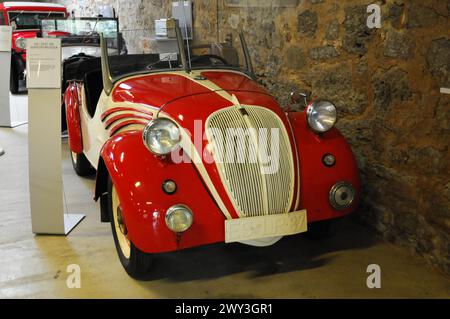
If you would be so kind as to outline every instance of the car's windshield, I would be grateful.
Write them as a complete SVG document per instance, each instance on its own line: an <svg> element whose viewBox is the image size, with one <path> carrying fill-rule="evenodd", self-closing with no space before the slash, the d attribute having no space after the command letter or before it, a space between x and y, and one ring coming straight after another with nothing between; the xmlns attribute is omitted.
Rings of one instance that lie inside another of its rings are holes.
<svg viewBox="0 0 450 319"><path fill-rule="evenodd" d="M57 18L64 17L65 14L62 12L30 12L18 11L16 12L8 12L9 22L11 26L13 26L13 30L34 30L39 29L39 20L45 18Z"/></svg>
<svg viewBox="0 0 450 319"><path fill-rule="evenodd" d="M135 41L136 34L132 32L124 32L123 36L118 30L118 20L111 18L78 18L76 19L42 19L41 26L43 37L58 37L62 39L63 57L65 59L80 53L96 57L100 56L100 34L102 35L108 48L108 64L111 77L114 81L124 77L132 75L162 71L209 69L228 69L239 70L251 75L251 66L250 59L245 48L245 42L238 33L228 35L224 42L212 42L193 41L186 37L186 33L178 27L178 21L173 19L160 20L154 30L145 30L142 40L143 48L141 52L135 52L126 50L126 44ZM89 47L96 47L94 53Z"/></svg>
<svg viewBox="0 0 450 319"><path fill-rule="evenodd" d="M75 45L73 46L85 45L100 46L100 33L107 41L108 47L113 48L118 48L118 23L117 19L101 18L84 18L82 19L42 19L41 22L42 37L57 37L62 39L62 46L66 46Z"/></svg>
<svg viewBox="0 0 450 319"><path fill-rule="evenodd" d="M144 44L143 52L129 52L132 54L122 56L112 55L108 56L112 79L116 79L135 74L154 72L164 70L177 70L184 69L188 71L200 69L234 69L249 73L249 67L244 48L243 43L238 33L229 35L226 41L212 43L208 42L194 41L187 39L182 29L178 28L178 24L177 20L169 19L163 19L156 23L155 30L145 30ZM124 33L125 42L132 41L133 33Z"/></svg>
<svg viewBox="0 0 450 319"><path fill-rule="evenodd" d="M100 57L100 33L105 38L105 42L111 55L117 54L121 50L122 42L118 32L118 20L113 18L80 18L76 19L43 19L40 21L42 37L55 37L61 39L63 61L79 54L83 54L89 57Z"/></svg>

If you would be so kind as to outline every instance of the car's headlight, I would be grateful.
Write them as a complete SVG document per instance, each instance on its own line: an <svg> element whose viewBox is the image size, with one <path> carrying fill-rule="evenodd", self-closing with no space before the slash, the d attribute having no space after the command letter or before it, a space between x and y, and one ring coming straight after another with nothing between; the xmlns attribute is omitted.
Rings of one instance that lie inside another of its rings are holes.
<svg viewBox="0 0 450 319"><path fill-rule="evenodd" d="M22 38L18 38L15 43L16 47L17 47L22 50L24 50L26 47L26 39Z"/></svg>
<svg viewBox="0 0 450 319"><path fill-rule="evenodd" d="M333 128L336 122L337 118L337 113L336 108L333 103L325 100L314 101L308 108L307 111L307 118L308 124L312 130L318 133L323 133L328 131Z"/></svg>
<svg viewBox="0 0 450 319"><path fill-rule="evenodd" d="M171 207L167 210L165 219L167 227L174 232L179 233L183 232L190 228L193 222L193 214L187 206L182 205L178 204L180 205L175 205Z"/></svg>
<svg viewBox="0 0 450 319"><path fill-rule="evenodd" d="M165 155L170 153L178 146L181 139L180 131L177 125L172 121L168 119L164 118L159 118L150 122L145 128L143 132L143 136L144 144L150 151L158 155Z"/></svg>

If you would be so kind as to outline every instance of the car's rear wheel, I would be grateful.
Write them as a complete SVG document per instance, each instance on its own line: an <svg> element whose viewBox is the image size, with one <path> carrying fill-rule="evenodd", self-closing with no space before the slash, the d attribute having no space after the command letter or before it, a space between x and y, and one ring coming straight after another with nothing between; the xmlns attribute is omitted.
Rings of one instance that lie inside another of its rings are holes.
<svg viewBox="0 0 450 319"><path fill-rule="evenodd" d="M140 251L131 241L128 236L128 232L122 211L120 200L115 187L110 177L108 179L108 209L110 216L111 226L116 248L121 264L130 276L136 279L143 279L149 275L152 264L152 255Z"/></svg>
<svg viewBox="0 0 450 319"><path fill-rule="evenodd" d="M73 167L78 176L87 176L95 174L95 170L91 165L83 153L78 154L70 150L71 154L71 159Z"/></svg>
<svg viewBox="0 0 450 319"><path fill-rule="evenodd" d="M341 223L341 219L329 219L331 220L326 220L312 223L308 225L308 231L306 232L306 236L311 239L316 240L321 240L333 237L337 234L340 228Z"/></svg>

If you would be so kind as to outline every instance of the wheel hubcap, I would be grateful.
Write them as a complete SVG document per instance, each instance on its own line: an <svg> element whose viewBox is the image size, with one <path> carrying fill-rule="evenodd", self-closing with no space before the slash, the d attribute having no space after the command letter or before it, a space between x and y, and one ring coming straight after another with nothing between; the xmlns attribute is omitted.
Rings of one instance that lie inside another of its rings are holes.
<svg viewBox="0 0 450 319"><path fill-rule="evenodd" d="M77 154L75 152L71 151L71 153L72 159L75 164L77 163Z"/></svg>
<svg viewBox="0 0 450 319"><path fill-rule="evenodd" d="M115 188L113 185L112 192L112 206L115 230L118 242L122 253L125 258L130 259L130 242L127 235L127 231L123 216L119 198Z"/></svg>

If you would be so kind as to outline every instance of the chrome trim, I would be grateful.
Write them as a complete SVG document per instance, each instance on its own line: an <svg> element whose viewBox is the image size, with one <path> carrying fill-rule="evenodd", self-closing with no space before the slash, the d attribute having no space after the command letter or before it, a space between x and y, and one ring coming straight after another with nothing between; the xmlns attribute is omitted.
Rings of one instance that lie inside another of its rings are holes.
<svg viewBox="0 0 450 319"><path fill-rule="evenodd" d="M352 205L354 201L356 196L356 192L355 189L351 183L343 181L340 181L333 185L334 186L330 189L329 196L329 200L330 204L334 209L339 210L343 210L348 208ZM338 191L341 187L347 187L350 192L352 197L350 201L345 205L343 205L339 204L336 200L336 196Z"/></svg>
<svg viewBox="0 0 450 319"><path fill-rule="evenodd" d="M181 204L171 206L166 212L165 219L166 226L172 231L174 231L169 226L169 219L172 214L177 210L183 209L189 213L191 217L191 222L187 229L183 230L182 232L186 231L187 230L192 226L194 218L193 214L191 210L188 206Z"/></svg>
<svg viewBox="0 0 450 319"><path fill-rule="evenodd" d="M181 131L180 134L180 138L177 144L170 152L166 153L158 153L151 149L148 144L146 138L147 134L150 129L151 125L157 121L163 121L167 120L169 122L173 123L178 129L180 132L180 128L179 125L170 119L168 118L157 118L152 120L143 128L142 134L143 142L146 148L152 153L159 156L164 156L171 153L176 147L179 147L181 140Z"/></svg>
<svg viewBox="0 0 450 319"><path fill-rule="evenodd" d="M277 114L268 109L256 106L233 106L217 111L210 115L205 124L207 138L213 149L217 149L222 146L217 144L211 131L215 129L220 130L225 138L227 129L236 129L253 130L274 128L279 130L279 156L278 171L272 174L263 174L262 169L263 165L259 159L251 162L247 155L242 163L231 163L226 160L228 154L226 148L222 154L213 151L213 156L222 182L230 200L239 216L240 217L250 217L263 215L288 213L294 200L295 172L293 154L287 130L283 123ZM262 154L254 137L251 133L248 140L248 148L257 154ZM245 109L247 115L243 115L242 109ZM233 144L234 149L238 144ZM233 139L234 143L239 142Z"/></svg>
<svg viewBox="0 0 450 319"><path fill-rule="evenodd" d="M178 23L175 27L176 36L178 44L180 54L182 62L183 67L186 73L190 73L190 68L187 62L185 47L183 37L182 39L182 34L179 26Z"/></svg>
<svg viewBox="0 0 450 319"><path fill-rule="evenodd" d="M102 73L103 85L105 93L109 96L111 93L114 85L113 84L113 79L110 73L110 70L108 54L108 50L105 38L103 37L103 33L100 34L101 52L101 61Z"/></svg>
<svg viewBox="0 0 450 319"><path fill-rule="evenodd" d="M327 132L332 129L336 125L337 121L337 109L334 103L330 101L326 100L316 100L309 105L306 110L307 118L307 123L309 128L314 132L318 134L326 133ZM319 131L313 128L310 124L310 119L311 113L314 108L314 106L321 102L326 102L330 103L334 107L336 111L336 116L333 125L327 130L323 131Z"/></svg>

